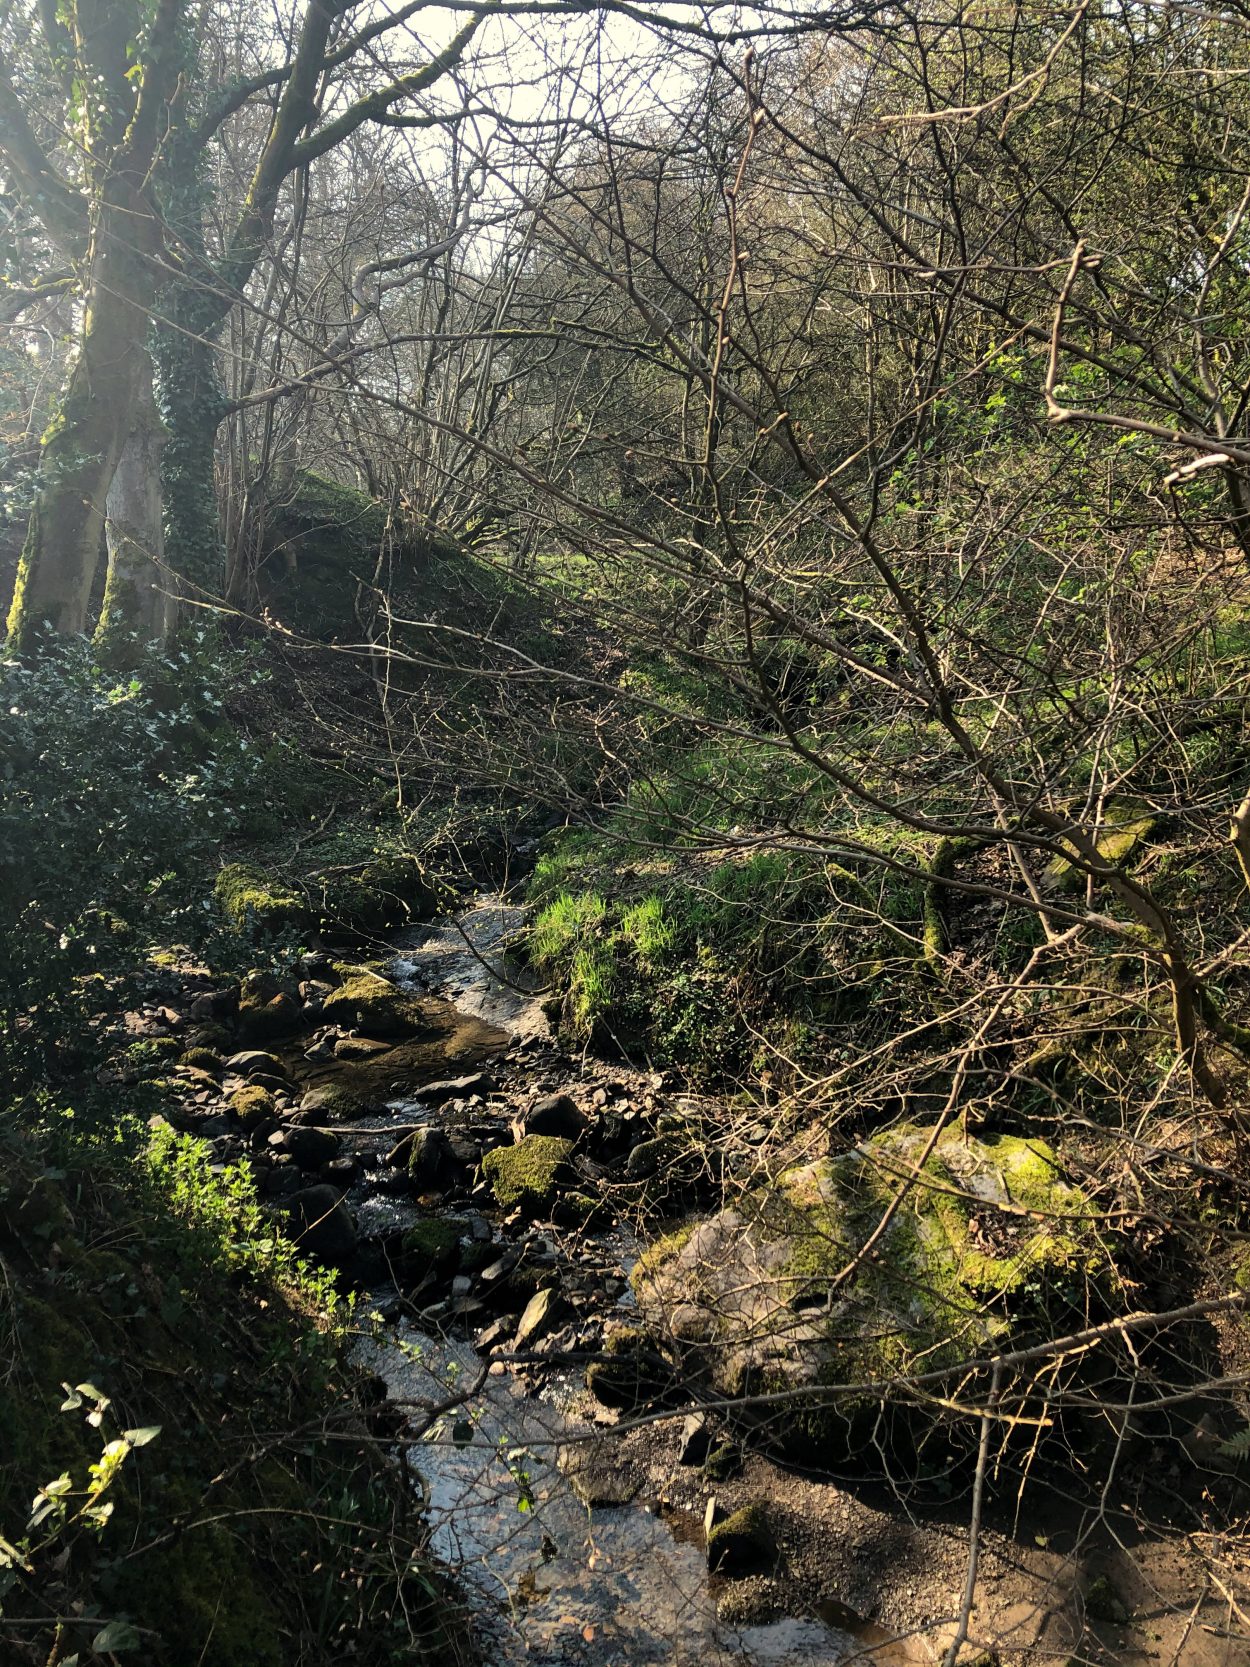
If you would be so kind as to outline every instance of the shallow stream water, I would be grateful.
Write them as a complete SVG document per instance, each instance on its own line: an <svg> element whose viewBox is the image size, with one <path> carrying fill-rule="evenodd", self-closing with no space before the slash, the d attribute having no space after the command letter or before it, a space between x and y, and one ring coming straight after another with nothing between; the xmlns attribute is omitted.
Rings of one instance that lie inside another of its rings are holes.
<svg viewBox="0 0 1250 1667"><path fill-rule="evenodd" d="M511 1373L497 1373L410 1454L426 1488L435 1549L477 1598L484 1659L493 1667L570 1667L839 1667L853 1660L893 1667L912 1659L871 1628L847 1631L815 1617L735 1628L718 1619L716 1585L708 1576L700 1522L663 1516L656 1501L621 1494L619 1503L586 1507L569 1477L574 1470L595 1467L593 1498L614 1498L609 1446L570 1409L571 1385L556 1378L538 1394ZM486 897L453 921L403 935L391 975L455 1007L467 1024L449 1026L448 1067L491 1051L493 1034L508 1042L545 1033L539 1002L522 969L506 960L505 941L520 923L520 910ZM384 1378L394 1401L441 1401L449 1388L476 1376L482 1365L468 1338L436 1338L400 1325L364 1350L367 1364ZM420 1087L393 1105L406 1120L421 1121ZM439 1073L434 1059L422 1057L424 1081Z"/></svg>

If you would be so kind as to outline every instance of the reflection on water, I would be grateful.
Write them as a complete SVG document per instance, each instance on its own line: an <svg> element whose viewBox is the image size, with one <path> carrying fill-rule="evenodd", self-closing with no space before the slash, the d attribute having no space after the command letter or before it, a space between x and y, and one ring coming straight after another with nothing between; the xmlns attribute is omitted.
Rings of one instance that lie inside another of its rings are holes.
<svg viewBox="0 0 1250 1667"><path fill-rule="evenodd" d="M435 1552L459 1570L464 1584L481 1596L490 1667L523 1662L539 1667L797 1667L841 1667L853 1659L893 1667L908 1658L885 1642L810 1618L735 1629L719 1621L698 1535L683 1540L644 1503L587 1510L556 1462L558 1451L587 1428L572 1422L548 1399L524 1396L509 1376L488 1378L484 1391L411 1455L427 1486ZM475 1373L479 1365L470 1347L400 1331L393 1342L371 1345L368 1364L386 1378L394 1399L442 1399L449 1381Z"/></svg>

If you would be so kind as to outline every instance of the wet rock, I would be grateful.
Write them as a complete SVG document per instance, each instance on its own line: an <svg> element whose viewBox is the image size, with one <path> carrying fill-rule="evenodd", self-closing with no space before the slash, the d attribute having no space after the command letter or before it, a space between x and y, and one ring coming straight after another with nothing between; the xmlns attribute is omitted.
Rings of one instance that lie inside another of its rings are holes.
<svg viewBox="0 0 1250 1667"><path fill-rule="evenodd" d="M282 1148L301 1169L318 1170L338 1156L340 1148L340 1138L329 1130L306 1126L295 1125L283 1130L278 1137Z"/></svg>
<svg viewBox="0 0 1250 1667"><path fill-rule="evenodd" d="M325 1183L295 1191L283 1204L288 1217L288 1229L299 1246L330 1266L341 1267L348 1263L356 1251L358 1240L356 1225L336 1189Z"/></svg>
<svg viewBox="0 0 1250 1667"><path fill-rule="evenodd" d="M350 1121L365 1115L368 1110L367 1104L356 1095L336 1084L323 1084L308 1090L302 1097L299 1104L300 1117L309 1116L330 1121Z"/></svg>
<svg viewBox="0 0 1250 1667"><path fill-rule="evenodd" d="M526 1305L518 1324L513 1347L518 1352L533 1348L537 1342L563 1320L567 1312L567 1306L559 1292L552 1288L547 1288L537 1292Z"/></svg>
<svg viewBox="0 0 1250 1667"><path fill-rule="evenodd" d="M283 1061L274 1053L262 1050L252 1049L235 1052L225 1060L226 1069L234 1074L249 1077L261 1075L289 1081L289 1074Z"/></svg>
<svg viewBox="0 0 1250 1667"><path fill-rule="evenodd" d="M341 1060L354 1061L369 1059L386 1052L392 1047L391 1043L380 1039L365 1037L340 1037L333 1045L333 1056Z"/></svg>
<svg viewBox="0 0 1250 1667"><path fill-rule="evenodd" d="M492 1085L486 1073L476 1072L462 1077L440 1080L423 1085L417 1091L417 1097L424 1104L432 1107L440 1105L447 1101L476 1093L489 1092Z"/></svg>
<svg viewBox="0 0 1250 1667"><path fill-rule="evenodd" d="M705 1521L708 1570L729 1578L738 1578L771 1571L778 1559L778 1548L763 1505L754 1501L718 1521L715 1498L709 1500Z"/></svg>
<svg viewBox="0 0 1250 1667"><path fill-rule="evenodd" d="M474 1342L475 1351L482 1355L488 1355L497 1348L501 1348L512 1335L514 1323L510 1316L499 1316L480 1332L476 1335Z"/></svg>
<svg viewBox="0 0 1250 1667"><path fill-rule="evenodd" d="M343 1155L331 1159L323 1168L323 1179L328 1183L345 1189L351 1186L359 1176L360 1166L357 1157L350 1155Z"/></svg>
<svg viewBox="0 0 1250 1667"><path fill-rule="evenodd" d="M539 1098L520 1120L523 1135L552 1136L575 1141L586 1126L587 1120L585 1115L567 1093L555 1093Z"/></svg>
<svg viewBox="0 0 1250 1667"><path fill-rule="evenodd" d="M276 1162L268 1169L261 1184L264 1195L274 1198L288 1197L303 1189L303 1180L297 1167L292 1163Z"/></svg>
<svg viewBox="0 0 1250 1667"><path fill-rule="evenodd" d="M414 1131L408 1143L407 1170L412 1183L421 1188L438 1188L445 1185L459 1168L446 1136L441 1130L426 1126Z"/></svg>
<svg viewBox="0 0 1250 1667"><path fill-rule="evenodd" d="M551 1204L559 1186L568 1174L568 1159L573 1147L570 1140L532 1134L511 1147L501 1147L486 1154L482 1161L483 1172L499 1204L506 1210L520 1208L531 1214L539 1214Z"/></svg>
<svg viewBox="0 0 1250 1667"><path fill-rule="evenodd" d="M403 1233L402 1250L407 1266L406 1271L413 1277L422 1277L433 1271L446 1271L458 1262L460 1251L460 1241L465 1229L464 1221L456 1218L430 1217L416 1223Z"/></svg>
<svg viewBox="0 0 1250 1667"><path fill-rule="evenodd" d="M711 1433L705 1414L691 1414L684 1421L679 1441L678 1462L683 1465L701 1465L708 1454L711 1440Z"/></svg>

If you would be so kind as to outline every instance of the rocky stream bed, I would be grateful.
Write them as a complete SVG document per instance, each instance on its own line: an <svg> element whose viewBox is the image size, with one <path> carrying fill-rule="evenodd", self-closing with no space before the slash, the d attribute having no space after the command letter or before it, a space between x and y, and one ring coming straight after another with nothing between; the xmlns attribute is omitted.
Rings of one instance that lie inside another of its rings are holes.
<svg viewBox="0 0 1250 1667"><path fill-rule="evenodd" d="M156 1050L178 1099L169 1119L210 1142L217 1163L245 1161L286 1230L366 1296L383 1323L358 1346L377 1386L379 1427L395 1438L426 1494L434 1545L473 1597L486 1662L635 1667L652 1663L828 1667L858 1659L891 1667L946 1659L967 1564L966 1513L958 1499L919 1518L884 1488L845 1488L757 1453L714 1417L654 1399L630 1276L644 1241L687 1214L700 1180L670 1161L669 1131L714 1114L661 1074L569 1054L549 1034L539 995L505 950L521 911L484 896L455 918L404 933L368 968L308 956L294 986L259 978L225 990L192 966L178 969L180 993L125 1016L131 1051ZM987 1525L973 1626L959 1660L1157 1660L1190 1575L1174 1541L1162 1539L1100 1569L1074 1560L1071 1511ZM1213 1643L1208 1654L1184 1653L1184 1667L1240 1661Z"/></svg>

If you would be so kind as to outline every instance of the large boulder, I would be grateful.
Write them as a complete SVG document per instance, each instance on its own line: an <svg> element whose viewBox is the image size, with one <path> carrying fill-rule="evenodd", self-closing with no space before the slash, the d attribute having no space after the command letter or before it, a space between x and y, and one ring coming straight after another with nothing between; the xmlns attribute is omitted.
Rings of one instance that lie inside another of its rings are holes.
<svg viewBox="0 0 1250 1667"><path fill-rule="evenodd" d="M324 1019L347 1029L357 1029L370 1036L385 1037L411 1035L430 1028L419 1000L387 979L365 969L361 969L346 977L339 987L326 997L323 1007Z"/></svg>
<svg viewBox="0 0 1250 1667"><path fill-rule="evenodd" d="M231 924L241 929L254 928L273 933L297 931L311 923L313 916L306 899L287 882L268 873L253 864L233 863L225 866L219 871L214 890L221 910Z"/></svg>
<svg viewBox="0 0 1250 1667"><path fill-rule="evenodd" d="M641 1316L654 1335L727 1398L797 1393L782 1416L775 1400L759 1408L760 1427L787 1448L842 1462L882 1441L907 1452L939 1435L948 1444L977 1429L978 1386L952 1375L947 1386L910 1391L906 1380L1086 1324L1110 1291L1115 1272L1085 1197L1061 1174L1053 1151L1043 1142L1006 1135L965 1136L959 1128L945 1131L928 1153L932 1130L908 1124L881 1134L851 1152L791 1169L731 1207L651 1247L633 1274Z"/></svg>
<svg viewBox="0 0 1250 1667"><path fill-rule="evenodd" d="M335 868L318 877L315 883L320 892L320 922L325 930L361 934L370 934L398 926L415 924L432 919L439 907L439 885L416 858L401 854L382 856L352 869Z"/></svg>
<svg viewBox="0 0 1250 1667"><path fill-rule="evenodd" d="M501 1206L507 1210L520 1206L530 1214L539 1214L553 1203L559 1186L568 1175L568 1159L574 1145L571 1140L551 1136L531 1135L510 1146L500 1147L486 1154L482 1164L483 1172Z"/></svg>
<svg viewBox="0 0 1250 1667"><path fill-rule="evenodd" d="M288 1217L288 1229L298 1246L330 1266L341 1267L350 1261L357 1249L358 1237L355 1224L337 1189L329 1185L321 1184L297 1190L281 1204Z"/></svg>

